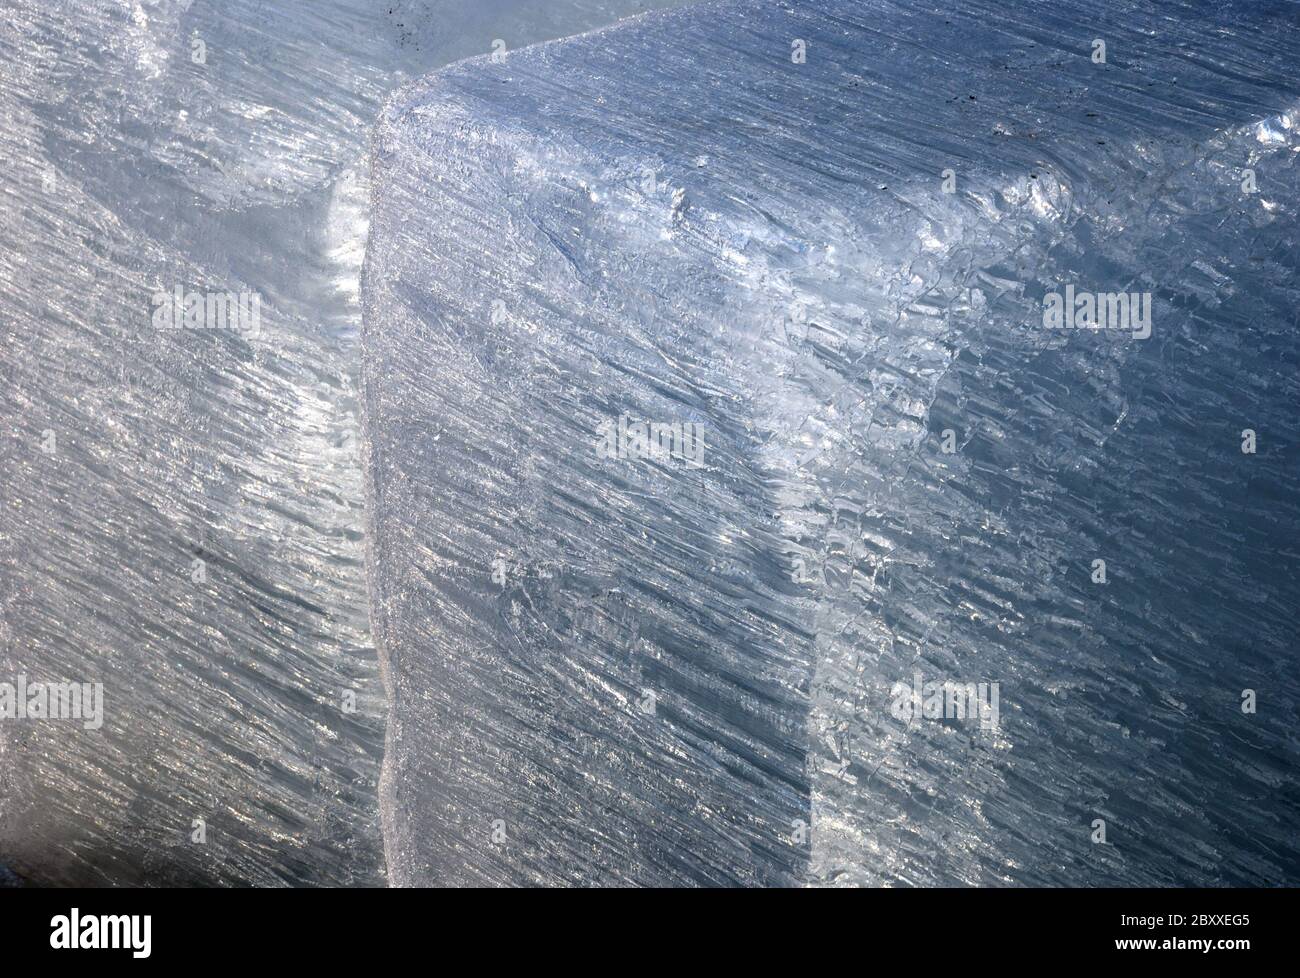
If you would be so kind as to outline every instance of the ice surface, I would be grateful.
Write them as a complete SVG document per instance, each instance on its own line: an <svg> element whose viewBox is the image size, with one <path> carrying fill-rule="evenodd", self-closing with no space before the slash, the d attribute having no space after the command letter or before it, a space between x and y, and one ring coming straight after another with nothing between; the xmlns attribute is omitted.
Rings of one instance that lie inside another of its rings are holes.
<svg viewBox="0 0 1300 978"><path fill-rule="evenodd" d="M373 884L384 881L376 792L385 708L368 626L362 544L362 480L356 444L357 278L365 232L366 142L384 95L404 80L504 41L510 48L603 24L661 3L644 0L486 0L92 0L6 0L0 20L0 647L0 679L104 682L105 723L98 732L62 722L0 721L0 863L36 884L282 883ZM152 329L153 293L177 285L200 291L251 289L262 297L260 335ZM195 818L206 821L206 842L194 842ZM344 692L356 693L356 712L343 712Z"/></svg>
<svg viewBox="0 0 1300 978"><path fill-rule="evenodd" d="M1300 340L1297 336L1298 41L1294 9L1283 4L962 3L943 13L924 5L824 0L804 4L710 3L436 73L388 101L375 141L372 222L362 287L371 614L392 697L381 796L390 877L395 883L1248 884L1298 881L1294 613L1300 601ZM1044 296L1065 289L1153 294L1152 336L1043 328ZM999 683L999 725L896 717L894 690L919 671L926 680ZM602 457L599 427L617 418L703 425L704 462ZM1240 450L1245 428L1259 436L1255 455Z"/></svg>

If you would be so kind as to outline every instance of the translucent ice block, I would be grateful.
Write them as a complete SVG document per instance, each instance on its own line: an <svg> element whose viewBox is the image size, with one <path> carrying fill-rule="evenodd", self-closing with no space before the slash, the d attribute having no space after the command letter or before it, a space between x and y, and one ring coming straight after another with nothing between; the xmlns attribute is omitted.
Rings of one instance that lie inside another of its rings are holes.
<svg viewBox="0 0 1300 978"><path fill-rule="evenodd" d="M707 3L436 73L389 100L375 138L373 214L362 289L372 619L392 698L381 798L390 871L396 883L1210 884L1297 880L1294 612L1300 593L1296 291L1297 27L1283 5L960 3L949 13L910 3L817 1L805 4ZM1052 328L1043 311L1064 291L1136 296L1128 328ZM962 716L911 695L936 682L998 690L997 710Z"/></svg>

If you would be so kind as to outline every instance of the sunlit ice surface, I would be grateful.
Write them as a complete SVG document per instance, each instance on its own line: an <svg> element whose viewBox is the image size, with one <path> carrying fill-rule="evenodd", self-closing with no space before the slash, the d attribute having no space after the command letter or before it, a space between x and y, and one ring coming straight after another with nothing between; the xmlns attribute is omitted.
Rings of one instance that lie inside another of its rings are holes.
<svg viewBox="0 0 1300 978"><path fill-rule="evenodd" d="M0 866L0 884L383 884L385 876L376 787L387 708L368 620L358 433L358 284L369 196L367 140L386 93L456 59L596 28L663 2L616 2L237 0L8 2L0 22L0 682L102 684L101 726L28 717L0 720ZM168 320L176 289L204 303L197 322ZM207 320L207 298L229 294L258 298L218 310Z"/></svg>

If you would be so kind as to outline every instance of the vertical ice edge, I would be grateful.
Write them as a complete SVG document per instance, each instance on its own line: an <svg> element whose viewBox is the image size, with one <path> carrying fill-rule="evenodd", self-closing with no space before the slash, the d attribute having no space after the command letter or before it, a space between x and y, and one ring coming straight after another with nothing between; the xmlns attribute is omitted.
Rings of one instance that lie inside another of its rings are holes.
<svg viewBox="0 0 1300 978"><path fill-rule="evenodd" d="M371 614L392 700L381 802L390 877L395 884L1236 883L1292 881L1298 871L1291 715L1298 697L1287 616L1300 598L1296 369L1297 27L1283 6L1167 4L964 3L944 14L910 4L822 1L797 5L727 1L649 15L604 31L455 65L395 94L374 134L372 219L362 286ZM1045 327L1046 296L1065 287L1151 295L1156 319L1150 335ZM999 684L998 725L899 719L898 691L916 678ZM1268 429L1271 451L1246 458L1237 447L1240 428ZM1241 713L1240 690L1268 685L1274 712ZM657 455L636 439L639 423L665 438ZM1243 192L1243 170L1267 175L1267 190ZM1089 578L1099 554L1113 570L1109 585ZM1095 819L1111 824L1109 846L1089 839Z"/></svg>

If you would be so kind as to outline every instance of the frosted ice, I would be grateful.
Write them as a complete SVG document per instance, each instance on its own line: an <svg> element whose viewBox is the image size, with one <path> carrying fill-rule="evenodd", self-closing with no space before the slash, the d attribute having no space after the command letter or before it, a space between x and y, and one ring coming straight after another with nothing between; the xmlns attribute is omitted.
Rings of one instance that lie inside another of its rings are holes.
<svg viewBox="0 0 1300 978"><path fill-rule="evenodd" d="M374 144L375 191L362 292L371 612L391 699L381 798L390 877L395 883L1256 884L1298 879L1293 611L1300 602L1300 378L1296 325L1298 28L1284 5L964 3L946 14L913 4L824 0L806 4L708 3L492 59L466 61L406 88L387 103ZM1044 328L1045 297L1063 289L1152 294L1152 334ZM916 680L999 684L998 725L898 716L898 694ZM702 466L678 447L649 459L618 421L702 426ZM1258 433L1257 452L1242 452L1244 428ZM1268 706L1242 712L1244 689Z"/></svg>

